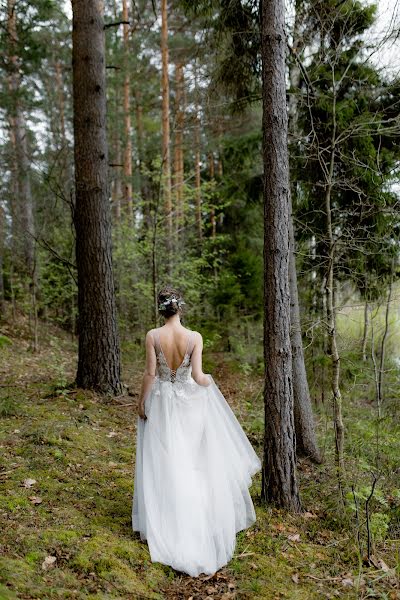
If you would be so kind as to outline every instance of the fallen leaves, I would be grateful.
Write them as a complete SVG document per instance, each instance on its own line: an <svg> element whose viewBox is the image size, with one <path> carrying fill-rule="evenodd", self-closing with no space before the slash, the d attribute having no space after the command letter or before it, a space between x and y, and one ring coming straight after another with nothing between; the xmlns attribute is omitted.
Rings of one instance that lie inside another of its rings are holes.
<svg viewBox="0 0 400 600"><path fill-rule="evenodd" d="M47 570L54 567L57 559L55 556L46 556L41 566L43 570Z"/></svg>
<svg viewBox="0 0 400 600"><path fill-rule="evenodd" d="M42 502L42 498L38 496L29 496L29 500L30 500L32 504L37 505L41 504Z"/></svg>
<svg viewBox="0 0 400 600"><path fill-rule="evenodd" d="M24 480L23 485L26 488L30 488L38 482L34 479L28 478Z"/></svg>

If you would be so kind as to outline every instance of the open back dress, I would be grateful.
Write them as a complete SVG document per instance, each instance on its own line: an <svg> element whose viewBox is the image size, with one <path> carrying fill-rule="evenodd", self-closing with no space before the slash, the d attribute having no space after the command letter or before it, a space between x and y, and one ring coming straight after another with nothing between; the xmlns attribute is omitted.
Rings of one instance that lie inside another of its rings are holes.
<svg viewBox="0 0 400 600"><path fill-rule="evenodd" d="M161 347L158 330L152 331L157 362L157 372L152 388L145 401L146 421L138 417L132 517L133 530L140 532L141 539L147 541L152 561L172 566L177 570L196 577L201 573L212 574L230 561L235 549L236 533L251 526L257 518L249 491L252 476L261 469L261 463L238 421L211 376L209 386L199 386L191 376L191 359L194 343L194 332L189 332L185 355L179 367L174 370L170 368Z"/></svg>

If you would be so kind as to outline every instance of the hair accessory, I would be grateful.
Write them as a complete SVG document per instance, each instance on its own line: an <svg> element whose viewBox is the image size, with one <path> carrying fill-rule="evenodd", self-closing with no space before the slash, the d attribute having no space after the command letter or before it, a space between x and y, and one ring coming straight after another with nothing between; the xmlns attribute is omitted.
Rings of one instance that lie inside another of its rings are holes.
<svg viewBox="0 0 400 600"><path fill-rule="evenodd" d="M167 299L159 304L159 310L161 311L165 310L168 305L172 303L173 304L177 304L179 308L180 307L186 303L181 299L177 299L175 296L171 296L173 297Z"/></svg>

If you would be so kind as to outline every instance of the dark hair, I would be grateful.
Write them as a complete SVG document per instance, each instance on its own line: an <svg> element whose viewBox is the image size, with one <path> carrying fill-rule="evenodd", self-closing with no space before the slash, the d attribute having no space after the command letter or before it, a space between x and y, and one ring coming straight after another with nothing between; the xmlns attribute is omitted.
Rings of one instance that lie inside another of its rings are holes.
<svg viewBox="0 0 400 600"><path fill-rule="evenodd" d="M180 311L182 304L184 304L183 298L181 292L175 288L169 287L164 287L158 294L158 307L159 313L163 316L167 318L172 316Z"/></svg>

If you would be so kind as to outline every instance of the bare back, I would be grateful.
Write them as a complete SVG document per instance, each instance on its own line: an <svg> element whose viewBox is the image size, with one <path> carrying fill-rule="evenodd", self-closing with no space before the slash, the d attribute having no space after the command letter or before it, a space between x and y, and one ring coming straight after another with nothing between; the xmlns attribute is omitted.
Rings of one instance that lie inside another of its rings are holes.
<svg viewBox="0 0 400 600"><path fill-rule="evenodd" d="M158 332L160 347L166 361L171 370L176 370L181 365L184 358L189 349L189 341L192 333L192 331L182 326L172 327L168 325L163 325L165 326L153 330Z"/></svg>

